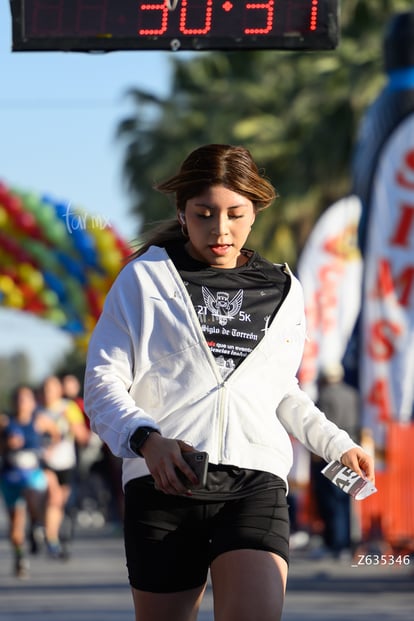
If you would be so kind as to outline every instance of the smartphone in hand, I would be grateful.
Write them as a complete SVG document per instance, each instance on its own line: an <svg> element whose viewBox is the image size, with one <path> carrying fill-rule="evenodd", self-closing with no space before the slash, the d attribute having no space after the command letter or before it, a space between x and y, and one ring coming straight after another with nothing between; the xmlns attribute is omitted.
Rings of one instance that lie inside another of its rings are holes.
<svg viewBox="0 0 414 621"><path fill-rule="evenodd" d="M198 483L194 484L179 470L177 468L177 475L182 483L189 489L194 490L201 489L205 487L207 479L208 463L208 453L203 451L182 451L182 457L195 473L198 479Z"/></svg>

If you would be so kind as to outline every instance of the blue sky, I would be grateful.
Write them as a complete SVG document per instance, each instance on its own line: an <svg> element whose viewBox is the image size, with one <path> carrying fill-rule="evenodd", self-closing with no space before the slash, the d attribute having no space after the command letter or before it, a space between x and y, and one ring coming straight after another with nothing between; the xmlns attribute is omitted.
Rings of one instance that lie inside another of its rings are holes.
<svg viewBox="0 0 414 621"><path fill-rule="evenodd" d="M121 177L122 147L114 139L116 125L131 111L131 103L124 95L130 87L140 87L162 95L169 93L171 52L114 52L107 54L96 54L49 52L11 52L11 17L8 1L0 1L0 180L7 185L38 194L48 193L58 200L68 201L92 214L102 215L128 241L136 230L136 223L129 215L128 198L123 190ZM33 379L43 378L50 366L71 343L70 338L56 328L26 314L7 311L0 308L0 356L19 351L26 351L33 363Z"/></svg>

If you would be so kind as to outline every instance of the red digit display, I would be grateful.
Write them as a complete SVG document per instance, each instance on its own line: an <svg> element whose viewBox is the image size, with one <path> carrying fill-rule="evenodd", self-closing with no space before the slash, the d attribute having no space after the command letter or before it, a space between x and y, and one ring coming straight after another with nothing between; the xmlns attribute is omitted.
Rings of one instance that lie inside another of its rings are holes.
<svg viewBox="0 0 414 621"><path fill-rule="evenodd" d="M13 51L38 50L96 51L155 49L164 50L196 50L290 49L295 50L332 49L338 44L338 24L339 0L271 0L263 1L239 0L10 0L13 29Z"/></svg>
<svg viewBox="0 0 414 621"><path fill-rule="evenodd" d="M312 4L311 11L309 29L314 32L317 28L318 20L318 12L319 4L318 0L312 0Z"/></svg>
<svg viewBox="0 0 414 621"><path fill-rule="evenodd" d="M193 14L196 4L192 3L187 0L182 0L182 3L180 13L180 19L179 28L180 34L185 35L198 36L206 35L211 31L212 21L212 10L213 0L206 0L204 14L201 10L197 10L195 17L200 16L203 23L202 28L187 27L189 13L191 8L191 4L193 4ZM201 6L196 8L201 9Z"/></svg>
<svg viewBox="0 0 414 621"><path fill-rule="evenodd" d="M160 36L164 34L167 30L168 26L168 13L169 13L166 2L159 2L158 4L154 3L148 4L142 4L140 8L144 16L146 10L152 19L154 15L154 11L156 12L157 20L160 24L160 27L156 28L138 28L138 35L143 36Z"/></svg>
<svg viewBox="0 0 414 621"><path fill-rule="evenodd" d="M244 34L249 35L265 35L271 32L273 26L274 18L274 0L270 0L265 3L250 3L246 4L246 10L249 11L253 10L259 11L263 14L263 18L264 26L256 28L248 27L244 29Z"/></svg>

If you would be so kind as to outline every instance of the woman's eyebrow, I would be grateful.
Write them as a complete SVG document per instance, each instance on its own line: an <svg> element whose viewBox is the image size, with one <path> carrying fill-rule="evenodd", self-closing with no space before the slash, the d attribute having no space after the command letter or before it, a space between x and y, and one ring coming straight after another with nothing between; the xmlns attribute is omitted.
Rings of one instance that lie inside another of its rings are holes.
<svg viewBox="0 0 414 621"><path fill-rule="evenodd" d="M198 207L204 207L213 210L217 209L217 206L211 204L199 202L193 204ZM247 206L247 203L242 203L238 204L227 207L227 211Z"/></svg>

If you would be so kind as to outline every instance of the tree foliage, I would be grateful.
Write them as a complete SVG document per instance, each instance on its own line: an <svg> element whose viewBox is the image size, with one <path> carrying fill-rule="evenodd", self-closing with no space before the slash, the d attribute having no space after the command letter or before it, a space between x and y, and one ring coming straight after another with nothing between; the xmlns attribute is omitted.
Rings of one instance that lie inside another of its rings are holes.
<svg viewBox="0 0 414 621"><path fill-rule="evenodd" d="M10 395L13 389L21 383L30 383L30 361L27 355L23 352L17 352L7 356L0 356L0 426L1 424L1 414L9 408Z"/></svg>
<svg viewBox="0 0 414 621"><path fill-rule="evenodd" d="M386 25L393 14L412 9L412 0L345 0L341 8L341 40L337 50L319 52L253 51L227 52L197 52L184 57L172 54L172 83L170 95L164 99L138 89L129 92L133 105L133 114L119 123L117 135L125 144L124 175L132 202L132 212L138 216L140 225L137 232L156 221L173 215L173 210L164 197L154 192L153 185L174 173L182 159L194 148L204 143L217 142L241 144L249 148L265 174L275 185L280 196L274 205L257 219L249 242L271 260L288 260L294 267L298 255L316 219L325 208L350 191L350 162L361 117L380 91L385 81L382 48Z"/></svg>

